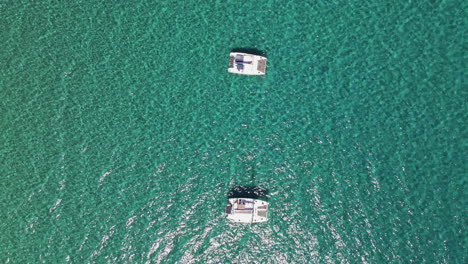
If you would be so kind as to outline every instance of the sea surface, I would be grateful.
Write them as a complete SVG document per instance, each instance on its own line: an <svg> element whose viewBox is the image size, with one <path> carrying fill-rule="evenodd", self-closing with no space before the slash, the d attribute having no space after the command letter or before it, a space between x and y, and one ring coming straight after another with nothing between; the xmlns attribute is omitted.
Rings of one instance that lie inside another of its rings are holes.
<svg viewBox="0 0 468 264"><path fill-rule="evenodd" d="M0 263L403 263L467 263L467 174L468 120L466 75L467 69L467 1L457 0L329 0L251 1L225 0L59 1L0 0L0 206ZM236 186L264 187L271 208L268 223L245 225L228 223L224 214L228 193ZM256 50L269 57L265 77L228 74L229 51L236 49Z"/></svg>

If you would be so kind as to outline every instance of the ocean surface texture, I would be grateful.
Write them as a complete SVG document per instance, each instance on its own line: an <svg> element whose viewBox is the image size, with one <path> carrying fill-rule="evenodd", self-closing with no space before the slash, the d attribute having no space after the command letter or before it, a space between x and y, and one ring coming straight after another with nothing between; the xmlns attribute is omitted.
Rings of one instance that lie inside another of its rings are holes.
<svg viewBox="0 0 468 264"><path fill-rule="evenodd" d="M248 1L228 0L56 1L4 0L0 2L0 127L1 131L0 154L0 263L431 263L467 263L467 125L468 119L466 79L467 37L467 0L384 0ZM269 222L245 226L228 222L224 214L228 193L236 186L258 186L265 189L271 206ZM228 74L229 51L236 49L258 50L269 58L265 77Z"/></svg>

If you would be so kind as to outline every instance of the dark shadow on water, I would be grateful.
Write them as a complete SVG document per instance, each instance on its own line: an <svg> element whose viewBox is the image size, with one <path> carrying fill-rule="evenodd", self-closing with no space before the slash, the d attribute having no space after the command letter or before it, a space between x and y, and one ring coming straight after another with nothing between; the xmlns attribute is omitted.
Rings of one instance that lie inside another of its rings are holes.
<svg viewBox="0 0 468 264"><path fill-rule="evenodd" d="M235 48L230 51L232 52L238 52L247 53L255 55L258 55L266 57L266 52L258 49L252 48Z"/></svg>
<svg viewBox="0 0 468 264"><path fill-rule="evenodd" d="M235 186L229 191L228 195L228 199L231 198L248 198L257 199L268 200L268 190L257 186Z"/></svg>

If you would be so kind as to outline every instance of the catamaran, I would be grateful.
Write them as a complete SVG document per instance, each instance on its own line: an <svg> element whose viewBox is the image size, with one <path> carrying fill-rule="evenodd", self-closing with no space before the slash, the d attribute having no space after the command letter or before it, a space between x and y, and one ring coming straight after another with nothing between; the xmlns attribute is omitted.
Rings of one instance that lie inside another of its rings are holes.
<svg viewBox="0 0 468 264"><path fill-rule="evenodd" d="M268 219L268 202L256 199L246 198L229 198L229 205L227 205L225 211L227 215L228 220L232 222L241 223L255 223L266 222Z"/></svg>
<svg viewBox="0 0 468 264"><path fill-rule="evenodd" d="M237 52L231 52L230 55L229 65L228 72L232 73L248 75L265 75L266 71L266 66L267 58L262 56L245 53Z"/></svg>

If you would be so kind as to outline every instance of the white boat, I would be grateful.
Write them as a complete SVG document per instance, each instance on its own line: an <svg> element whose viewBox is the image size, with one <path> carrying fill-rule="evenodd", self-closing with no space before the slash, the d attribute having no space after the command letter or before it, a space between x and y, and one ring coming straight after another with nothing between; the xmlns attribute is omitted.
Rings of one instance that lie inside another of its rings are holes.
<svg viewBox="0 0 468 264"><path fill-rule="evenodd" d="M265 75L267 58L262 56L245 53L237 52L230 52L230 58L228 72L232 73L248 75Z"/></svg>
<svg viewBox="0 0 468 264"><path fill-rule="evenodd" d="M225 211L227 215L228 220L232 222L241 223L253 223L266 222L268 219L268 202L256 199L246 198L229 198L229 205L227 205Z"/></svg>

